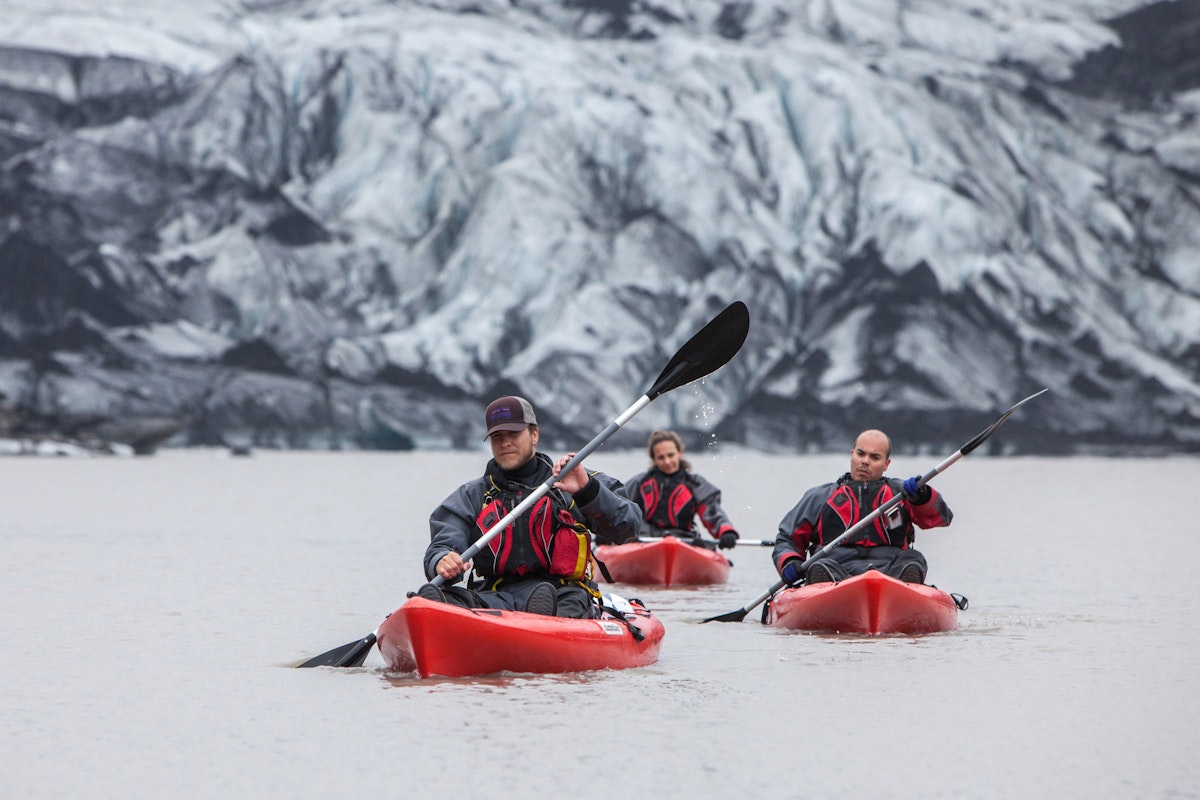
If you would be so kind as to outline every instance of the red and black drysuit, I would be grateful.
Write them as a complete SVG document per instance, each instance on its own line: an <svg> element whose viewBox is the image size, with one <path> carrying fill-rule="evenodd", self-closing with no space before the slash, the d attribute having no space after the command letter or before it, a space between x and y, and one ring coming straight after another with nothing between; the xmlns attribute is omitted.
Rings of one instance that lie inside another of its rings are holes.
<svg viewBox="0 0 1200 800"><path fill-rule="evenodd" d="M624 493L642 510L642 520L639 526L639 537L660 537L668 534L694 536L693 525L697 515L711 536L719 541L725 533L738 533L720 505L721 491L700 475L681 468L669 476L655 467L632 478L624 485Z"/></svg>
<svg viewBox="0 0 1200 800"><path fill-rule="evenodd" d="M782 520L779 526L773 553L774 564L781 575L788 562L798 559L802 562L827 543L835 539L858 521L902 492L903 480L884 477L874 481L854 481L847 472L837 481L810 489ZM914 525L923 529L946 526L952 522L953 514L939 493L931 485L924 485L916 500L905 499L888 512L878 517L850 539L842 542L825 556L812 562L826 566L836 581L874 569L898 578L904 567L914 562L920 566L922 575L927 573L927 563L923 555L912 547L915 536Z"/></svg>
<svg viewBox="0 0 1200 800"><path fill-rule="evenodd" d="M601 541L617 544L635 540L640 515L638 508L621 494L621 482L595 471L584 488L572 495L554 488L497 535L472 558L474 574L483 581L470 587L448 585L443 588L450 601L469 606L523 611L528 595L538 583L551 582L558 588L558 616L586 618L593 615L599 593L592 578L593 557L591 547L592 533ZM423 558L426 577L434 578L438 561L451 550L462 553L552 476L552 461L542 453L538 454L516 470L504 471L491 458L482 477L466 483L444 500L430 516L431 541Z"/></svg>

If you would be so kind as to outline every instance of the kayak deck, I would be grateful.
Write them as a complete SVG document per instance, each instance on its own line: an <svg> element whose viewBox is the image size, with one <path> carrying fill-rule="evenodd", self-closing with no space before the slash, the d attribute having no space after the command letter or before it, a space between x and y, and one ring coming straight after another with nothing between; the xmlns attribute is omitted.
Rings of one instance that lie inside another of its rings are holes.
<svg viewBox="0 0 1200 800"><path fill-rule="evenodd" d="M812 631L870 634L920 634L954 630L957 626L958 607L951 595L932 586L902 582L875 570L835 583L821 583L783 589L774 596L767 610L766 624L774 627Z"/></svg>
<svg viewBox="0 0 1200 800"><path fill-rule="evenodd" d="M434 676L461 677L502 672L559 673L647 666L657 661L665 630L660 620L638 605L625 617L643 635L639 641L626 623L614 618L586 619L559 618L521 612L486 609L467 609L414 596L385 620L378 633L378 647L390 671L415 672L422 677Z"/></svg>
<svg viewBox="0 0 1200 800"><path fill-rule="evenodd" d="M665 536L658 540L617 545L601 545L596 548L596 556L606 567L614 582L641 585L669 586L688 585L713 585L727 582L730 571L730 561L722 554L702 546L690 544L673 536Z"/></svg>

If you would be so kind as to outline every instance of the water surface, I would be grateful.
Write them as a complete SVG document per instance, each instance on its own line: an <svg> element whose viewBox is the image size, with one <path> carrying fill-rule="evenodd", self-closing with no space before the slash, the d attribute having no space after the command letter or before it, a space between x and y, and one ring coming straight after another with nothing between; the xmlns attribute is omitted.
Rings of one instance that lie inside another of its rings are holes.
<svg viewBox="0 0 1200 800"><path fill-rule="evenodd" d="M422 680L385 672L375 653L362 669L290 669L291 664L368 633L419 584L429 510L485 461L479 453L333 454L257 452L247 459L204 450L165 451L148 458L0 458L7 503L0 539L5 578L0 659L0 797L528 797L536 791L578 798L1010 798L1200 798L1200 764L1191 752L1200 699L1200 595L1184 543L1195 533L1195 500L1177 488L1200 481L1200 460L1041 459L969 457L936 479L956 514L955 525L917 538L931 563L930 582L971 599L956 632L928 636L868 638L775 631L756 622L698 624L700 619L744 606L776 580L765 548L737 548L729 585L705 589L610 589L646 601L668 625L660 662L649 669L584 674ZM767 538L803 489L844 472L848 456L784 457L727 451L693 456L696 468L724 489L726 508L745 537ZM599 451L588 462L623 479L644 467L644 455ZM924 472L941 458L896 458L889 474Z"/></svg>

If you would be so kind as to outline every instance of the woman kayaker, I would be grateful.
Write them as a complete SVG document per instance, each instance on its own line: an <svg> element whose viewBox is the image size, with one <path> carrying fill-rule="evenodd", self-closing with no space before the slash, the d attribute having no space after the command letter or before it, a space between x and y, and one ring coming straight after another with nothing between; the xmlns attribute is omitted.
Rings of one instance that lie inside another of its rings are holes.
<svg viewBox="0 0 1200 800"><path fill-rule="evenodd" d="M858 436L851 453L850 471L834 482L810 488L780 522L773 554L774 563L783 579L792 584L802 580L809 584L836 581L874 569L906 582L923 583L928 569L925 557L912 547L915 526L925 529L950 525L953 515L943 498L931 485L920 485L920 475L903 480L883 476L890 463L891 439L880 430L866 430ZM861 531L854 540L848 540L831 549L828 555L806 563L806 558L899 493L906 498Z"/></svg>
<svg viewBox="0 0 1200 800"><path fill-rule="evenodd" d="M558 474L574 454L569 454L554 462L536 450L540 432L534 410L526 399L509 395L493 401L485 411L486 433L493 454L482 476L460 486L430 516L431 541L424 556L425 575L431 579L437 574L448 583L438 586L428 582L415 593L421 597L471 608L484 607L582 619L595 616L599 592L593 580L592 536L616 544L636 539L639 509L622 494L620 481L598 472L588 473L581 464L565 475ZM553 475L560 477L555 486L482 548L469 563L459 556ZM467 586L454 585L470 567L480 580Z"/></svg>
<svg viewBox="0 0 1200 800"><path fill-rule="evenodd" d="M684 447L681 439L674 431L656 430L649 435L647 450L652 463L650 469L631 478L625 485L625 493L642 511L639 537L659 537L669 534L681 537L697 537L693 528L696 515L723 550L735 547L739 535L721 506L721 492L716 486L691 470L691 464L683 458Z"/></svg>

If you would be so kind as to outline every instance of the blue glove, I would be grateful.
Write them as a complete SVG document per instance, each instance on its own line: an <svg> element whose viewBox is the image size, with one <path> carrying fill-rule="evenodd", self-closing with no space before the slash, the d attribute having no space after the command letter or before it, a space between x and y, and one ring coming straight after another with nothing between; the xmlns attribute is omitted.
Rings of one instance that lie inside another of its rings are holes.
<svg viewBox="0 0 1200 800"><path fill-rule="evenodd" d="M735 531L727 531L721 535L718 546L722 549L730 549L734 548L739 537Z"/></svg>
<svg viewBox="0 0 1200 800"><path fill-rule="evenodd" d="M920 483L922 476L915 476L904 480L902 490L908 500L916 504L922 504L926 502L930 499L931 491L929 487Z"/></svg>
<svg viewBox="0 0 1200 800"><path fill-rule="evenodd" d="M786 562L780 574L783 580L790 584L796 584L804 578L803 560L798 558L794 558Z"/></svg>

